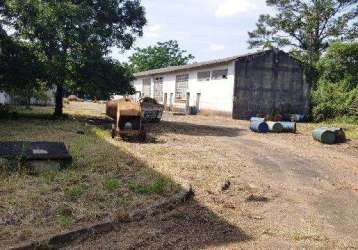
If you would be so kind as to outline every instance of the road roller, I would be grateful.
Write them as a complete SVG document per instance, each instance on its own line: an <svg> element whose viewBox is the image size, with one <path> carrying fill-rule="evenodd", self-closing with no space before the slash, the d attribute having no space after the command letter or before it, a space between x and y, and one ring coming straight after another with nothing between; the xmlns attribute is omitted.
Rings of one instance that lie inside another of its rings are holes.
<svg viewBox="0 0 358 250"><path fill-rule="evenodd" d="M135 138L144 141L146 138L146 134L142 123L143 121L142 111L141 107L139 103L135 102L129 98L123 98L121 99L108 101L106 105L106 114L115 121L112 126L112 138L120 137L123 139L130 139Z"/></svg>

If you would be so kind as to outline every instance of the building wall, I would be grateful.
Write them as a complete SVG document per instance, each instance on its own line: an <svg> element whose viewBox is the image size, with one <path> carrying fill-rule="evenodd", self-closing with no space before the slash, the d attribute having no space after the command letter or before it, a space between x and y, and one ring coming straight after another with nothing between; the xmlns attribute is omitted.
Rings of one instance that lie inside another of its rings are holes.
<svg viewBox="0 0 358 250"><path fill-rule="evenodd" d="M8 104L10 102L10 98L4 91L0 91L0 104Z"/></svg>
<svg viewBox="0 0 358 250"><path fill-rule="evenodd" d="M56 88L52 88L46 91L47 100L41 100L34 98L35 97L30 98L30 105L34 105L51 106L55 105L55 96ZM0 90L0 104L18 104L19 102L19 98L12 96L11 96L5 92Z"/></svg>
<svg viewBox="0 0 358 250"><path fill-rule="evenodd" d="M205 109L217 111L227 112L231 113L233 108L233 95L235 71L235 62L197 69L196 69L160 75L155 75L147 78L151 78L151 97L154 97L154 78L159 77L163 77L163 94L167 93L168 103L169 103L170 94L173 93L173 99L175 99L176 76L178 75L189 74L188 91L190 94L190 106L195 106L196 104L197 94L200 93L200 109ZM197 76L197 72L219 70L221 69L228 69L228 74L227 79L215 80L211 79L208 81L198 81ZM142 77L135 80L133 84L136 90L142 92L143 84L143 80L147 77Z"/></svg>
<svg viewBox="0 0 358 250"><path fill-rule="evenodd" d="M272 50L262 54L251 57L241 59L236 62L236 79L234 95L234 104L233 117L245 119L259 114L266 115L270 115L275 113L286 114L296 113L303 114L307 114L309 110L309 87L304 78L304 74L303 69L299 63L287 54L281 51L276 51Z"/></svg>

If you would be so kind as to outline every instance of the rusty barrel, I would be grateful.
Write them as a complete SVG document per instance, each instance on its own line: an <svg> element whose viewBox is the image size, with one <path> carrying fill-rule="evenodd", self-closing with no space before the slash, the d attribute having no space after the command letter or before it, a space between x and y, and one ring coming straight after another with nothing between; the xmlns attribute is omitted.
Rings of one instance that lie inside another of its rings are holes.
<svg viewBox="0 0 358 250"><path fill-rule="evenodd" d="M119 106L119 110L120 116L141 116L141 108L140 104L129 99L123 98L124 99L116 100L111 100L106 103L106 115L112 118L113 119L117 119L118 108Z"/></svg>

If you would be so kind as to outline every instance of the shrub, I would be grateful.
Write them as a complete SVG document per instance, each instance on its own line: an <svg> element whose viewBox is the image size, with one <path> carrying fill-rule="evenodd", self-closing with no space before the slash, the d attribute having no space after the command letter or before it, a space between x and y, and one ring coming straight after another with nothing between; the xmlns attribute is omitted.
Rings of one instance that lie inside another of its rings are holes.
<svg viewBox="0 0 358 250"><path fill-rule="evenodd" d="M345 116L358 116L358 42L353 43L337 43L332 45L327 52L321 59L318 64L318 69L320 74L320 78L316 88L312 90L312 102L313 106L312 113L315 120L317 121Z"/></svg>

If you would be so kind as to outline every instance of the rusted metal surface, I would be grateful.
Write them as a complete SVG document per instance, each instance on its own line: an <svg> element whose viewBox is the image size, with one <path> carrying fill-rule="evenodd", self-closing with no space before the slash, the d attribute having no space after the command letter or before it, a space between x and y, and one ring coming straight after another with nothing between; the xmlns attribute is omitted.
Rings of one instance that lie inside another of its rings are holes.
<svg viewBox="0 0 358 250"><path fill-rule="evenodd" d="M155 99L147 97L140 100L140 105L142 110L143 116L143 120L146 122L158 122L161 120L164 108L164 106L158 103Z"/></svg>
<svg viewBox="0 0 358 250"><path fill-rule="evenodd" d="M142 125L142 109L140 104L128 98L124 98L119 100L113 101L108 101L106 105L106 114L114 120L114 123L112 127L112 138L119 136L123 138L128 137L136 137L141 139L145 139L145 133L144 129Z"/></svg>
<svg viewBox="0 0 358 250"><path fill-rule="evenodd" d="M113 101L108 101L106 105L106 114L113 119L117 120L117 112L119 106L120 115L124 116L141 116L141 106L137 103L127 98L122 99Z"/></svg>

